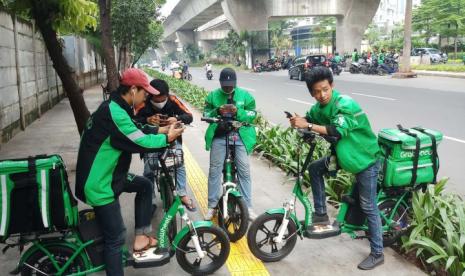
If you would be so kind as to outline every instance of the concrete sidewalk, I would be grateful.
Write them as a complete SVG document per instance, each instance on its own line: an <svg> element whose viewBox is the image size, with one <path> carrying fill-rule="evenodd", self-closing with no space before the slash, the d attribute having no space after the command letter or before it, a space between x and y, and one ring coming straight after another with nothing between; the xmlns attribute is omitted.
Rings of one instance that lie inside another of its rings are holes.
<svg viewBox="0 0 465 276"><path fill-rule="evenodd" d="M346 235L342 235L337 237L323 240L299 240L293 252L281 262L264 264L269 275L353 275L425 275L422 271L407 262L390 248L385 251L386 259L385 264L374 271L364 272L359 270L355 267L369 252L369 246L367 240L353 240ZM74 182L76 160L79 143L79 137L68 101L65 99L24 131L15 136L9 143L2 145L0 152L0 159L11 158L16 158L45 153L49 154L57 153L63 156L70 174L69 179L73 186ZM287 179L283 172L270 165L267 161L258 160L256 156L251 156L251 163L253 186L253 199L256 213L261 213L268 209L282 206L283 199L291 197L292 183L285 183ZM194 121L191 127L187 128L184 135L184 144L192 154L204 179L208 172L209 153L204 150L204 136L206 124L200 121L200 116L199 112L194 112ZM135 270L130 268L126 270L126 275L185 275L173 257L169 264L159 268ZM133 236L134 219L133 206L133 195L124 193L120 200L123 207L123 214L128 232L127 245L131 248ZM18 250L11 249L4 255L0 255L0 275L4 275L13 268L18 259ZM242 268L237 268L232 264L228 264L219 270L215 275L257 275L252 271L243 270L248 260L244 259ZM101 101L101 88L97 87L85 91L86 103L91 111L95 110ZM143 167L138 155L134 155L130 171L142 175ZM189 214L193 219L201 219L201 213ZM155 218L152 225L156 226L160 220L159 216ZM199 197L199 191L195 190L195 196ZM332 209L330 213L334 216L336 210ZM188 189L191 197L195 198L190 189ZM196 189L190 182L190 187ZM202 200L206 198L204 193Z"/></svg>
<svg viewBox="0 0 465 276"><path fill-rule="evenodd" d="M427 76L445 77L456 78L460 78L465 79L465 72L455 72L437 71L418 70L411 70L414 72L418 74L418 75Z"/></svg>

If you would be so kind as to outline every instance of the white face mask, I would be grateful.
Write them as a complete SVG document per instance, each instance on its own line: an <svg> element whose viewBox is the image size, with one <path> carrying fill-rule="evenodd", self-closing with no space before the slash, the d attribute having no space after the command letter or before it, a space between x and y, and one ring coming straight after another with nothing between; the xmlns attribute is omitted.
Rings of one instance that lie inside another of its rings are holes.
<svg viewBox="0 0 465 276"><path fill-rule="evenodd" d="M152 99L151 101L152 105L156 108L159 109L163 109L163 108L166 104L167 103L167 99L164 101L159 103L155 102Z"/></svg>

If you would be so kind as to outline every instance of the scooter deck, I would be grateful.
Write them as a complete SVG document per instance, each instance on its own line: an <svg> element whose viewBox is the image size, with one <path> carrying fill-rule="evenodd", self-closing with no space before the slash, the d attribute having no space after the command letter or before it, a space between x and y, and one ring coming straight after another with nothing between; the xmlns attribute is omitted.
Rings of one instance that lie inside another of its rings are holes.
<svg viewBox="0 0 465 276"><path fill-rule="evenodd" d="M162 251L158 249L152 248L142 252L133 253L132 256L132 264L134 268L142 268L155 267L162 266L170 262L171 255L169 251L167 250Z"/></svg>
<svg viewBox="0 0 465 276"><path fill-rule="evenodd" d="M339 226L337 225L317 224L311 226L304 232L304 236L311 239L322 239L331 237L336 236L341 234L341 230Z"/></svg>

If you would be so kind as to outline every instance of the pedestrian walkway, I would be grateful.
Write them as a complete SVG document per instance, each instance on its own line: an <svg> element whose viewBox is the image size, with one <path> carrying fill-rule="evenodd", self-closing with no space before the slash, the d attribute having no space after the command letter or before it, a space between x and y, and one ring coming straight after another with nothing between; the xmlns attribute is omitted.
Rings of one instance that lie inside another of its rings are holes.
<svg viewBox="0 0 465 276"><path fill-rule="evenodd" d="M395 275L399 276L424 275L421 271L406 261L391 249L385 249L386 260L384 265L371 272L362 272L355 267L369 252L368 242L364 240L353 240L344 234L338 237L322 240L299 240L293 252L281 262L264 264L250 254L245 238L232 245L230 258L224 267L219 270L215 275L374 275ZM25 157L33 155L58 153L62 155L68 168L70 182L74 187L75 167L79 140L79 136L68 101L65 99L22 132L18 134L0 148L0 159ZM189 214L194 220L202 219L201 212L205 211L207 199L207 178L209 159L209 153L204 150L204 136L206 124L200 121L200 113L194 112L194 121L191 127L187 128L184 135L184 141L189 188L189 196L196 199L199 212ZM259 214L270 208L280 207L282 202L291 195L292 183L285 183L288 177L267 162L252 155L251 161L253 188L253 199L255 211ZM131 268L126 269L126 275L185 275L174 257L170 263L162 267L136 270ZM132 245L134 223L133 194L123 194L121 198L122 211L127 230L127 245ZM11 249L4 254L0 254L0 275L5 275L14 268L19 256L17 249ZM85 91L84 94L87 105L91 111L95 110L101 101L101 87L95 87ZM142 174L143 166L138 154L134 154L130 172ZM156 216L153 221L153 225L158 225L161 216ZM334 218L335 209L330 211ZM84 208L84 204L80 203L80 208Z"/></svg>
<svg viewBox="0 0 465 276"><path fill-rule="evenodd" d="M418 75L427 76L446 77L455 78L460 78L465 79L465 72L455 72L437 71L418 70L414 70L412 71L418 74Z"/></svg>

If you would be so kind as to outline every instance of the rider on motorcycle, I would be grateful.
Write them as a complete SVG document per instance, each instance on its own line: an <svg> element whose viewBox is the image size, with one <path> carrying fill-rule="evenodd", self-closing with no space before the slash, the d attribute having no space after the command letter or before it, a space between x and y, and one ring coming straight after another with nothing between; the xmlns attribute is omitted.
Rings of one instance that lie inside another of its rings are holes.
<svg viewBox="0 0 465 276"><path fill-rule="evenodd" d="M210 62L208 61L207 60L205 67L206 73L208 77L209 72L210 73L212 73L212 66Z"/></svg>

